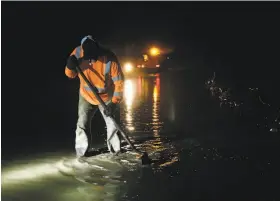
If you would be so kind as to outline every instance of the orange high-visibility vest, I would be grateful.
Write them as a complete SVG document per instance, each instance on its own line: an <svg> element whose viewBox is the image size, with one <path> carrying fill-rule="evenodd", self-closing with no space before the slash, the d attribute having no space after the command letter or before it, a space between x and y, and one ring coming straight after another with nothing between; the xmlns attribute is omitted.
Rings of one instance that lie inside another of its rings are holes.
<svg viewBox="0 0 280 201"><path fill-rule="evenodd" d="M89 81L92 84L96 87L101 98L105 103L111 100L114 103L120 103L123 98L123 86L124 80L123 73L116 58L112 57L109 55L102 55L95 61L84 60L81 61L80 67L82 71ZM81 96L85 98L88 102L94 105L98 105L100 104L96 98L87 84L80 75L78 75L80 80L80 92ZM73 51L70 56L75 55L78 59L83 57L83 51L81 46L77 46ZM65 66L65 72L66 76L70 78L74 78L77 76L77 72L71 70L66 67Z"/></svg>

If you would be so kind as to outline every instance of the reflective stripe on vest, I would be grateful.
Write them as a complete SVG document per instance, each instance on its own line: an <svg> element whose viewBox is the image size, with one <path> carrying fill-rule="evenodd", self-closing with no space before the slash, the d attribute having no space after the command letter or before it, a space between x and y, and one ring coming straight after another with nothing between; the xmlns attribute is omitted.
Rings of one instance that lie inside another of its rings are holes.
<svg viewBox="0 0 280 201"><path fill-rule="evenodd" d="M79 59L80 58L81 48L80 46L76 48L76 51L75 56Z"/></svg>
<svg viewBox="0 0 280 201"><path fill-rule="evenodd" d="M110 78L111 80L110 76L111 66L111 61L109 61L106 63L104 75L105 79L104 88L107 89L108 88L110 84Z"/></svg>
<svg viewBox="0 0 280 201"><path fill-rule="evenodd" d="M95 87L98 91L98 93L105 93L105 91L106 93L105 88L101 88ZM91 91L90 87L86 86L84 86L84 89L87 91Z"/></svg>
<svg viewBox="0 0 280 201"><path fill-rule="evenodd" d="M104 75L105 79L104 88L101 88L95 87L98 91L98 93L104 93L108 92L108 89L107 89L110 85L110 75L111 65L111 61L110 61L106 63ZM91 91L90 87L86 86L84 86L85 90L87 91Z"/></svg>

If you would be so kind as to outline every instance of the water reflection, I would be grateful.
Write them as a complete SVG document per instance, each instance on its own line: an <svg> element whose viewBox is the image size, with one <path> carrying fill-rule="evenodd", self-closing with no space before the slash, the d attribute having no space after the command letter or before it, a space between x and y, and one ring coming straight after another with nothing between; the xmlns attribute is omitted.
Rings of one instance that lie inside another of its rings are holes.
<svg viewBox="0 0 280 201"><path fill-rule="evenodd" d="M161 77L157 76L155 82L153 90L153 101L152 116L152 120L153 128L152 126L153 135L155 138L153 142L153 146L152 147L158 150L163 148L163 143L161 140L159 133L160 133L161 123L159 120L160 118L160 78Z"/></svg>
<svg viewBox="0 0 280 201"><path fill-rule="evenodd" d="M160 74L152 77L141 77L141 76L129 79L126 80L124 84L124 98L125 104L121 115L121 119L125 127L133 134L134 138L150 138L145 143L141 144L141 147L148 151L152 152L157 151L164 149L162 139L160 135L160 132L163 126L163 122L161 121L160 110Z"/></svg>
<svg viewBox="0 0 280 201"><path fill-rule="evenodd" d="M124 87L124 103L123 110L121 114L121 119L124 125L129 131L138 132L151 132L158 136L161 126L162 128L162 123L160 120L160 76L158 75L155 77L138 77L125 80Z"/></svg>
<svg viewBox="0 0 280 201"><path fill-rule="evenodd" d="M132 111L133 113L132 107L135 96L135 83L131 80L126 80L124 84L124 97L126 109L126 113L125 117L126 123L126 128L131 131L133 131L135 129L133 125L133 120Z"/></svg>
<svg viewBox="0 0 280 201"><path fill-rule="evenodd" d="M153 127L153 131L155 135L158 135L159 131L159 124L160 126L159 118L160 104L160 80L159 76L158 76L155 81L155 84L153 90L153 104L152 115Z"/></svg>

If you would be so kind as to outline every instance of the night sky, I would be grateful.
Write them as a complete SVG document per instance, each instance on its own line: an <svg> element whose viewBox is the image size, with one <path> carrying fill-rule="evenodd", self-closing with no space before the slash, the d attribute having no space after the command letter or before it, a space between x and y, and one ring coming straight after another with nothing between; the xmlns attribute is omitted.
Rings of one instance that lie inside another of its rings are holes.
<svg viewBox="0 0 280 201"><path fill-rule="evenodd" d="M114 2L2 2L2 102L2 152L10 152L11 148L17 151L27 148L26 141L31 140L39 142L34 146L40 147L51 138L54 143L61 143L61 138L56 135L60 132L72 132L76 122L77 93L78 81L69 81L64 72L64 68L67 57L72 50L79 44L82 37L89 34L93 35L105 45L116 51L117 55L125 46L133 44L139 45L155 42L163 43L173 49L172 56L176 65L185 67L197 72L207 79L215 70L226 84L233 86L242 85L247 86L252 85L263 88L269 98L273 97L279 91L276 86L279 82L278 70L280 66L280 32L279 28L280 14L280 2Z"/></svg>

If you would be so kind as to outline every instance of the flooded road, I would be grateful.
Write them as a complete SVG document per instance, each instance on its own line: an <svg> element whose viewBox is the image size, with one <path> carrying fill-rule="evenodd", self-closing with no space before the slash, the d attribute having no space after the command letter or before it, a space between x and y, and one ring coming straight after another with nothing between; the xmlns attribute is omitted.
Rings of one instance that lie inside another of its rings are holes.
<svg viewBox="0 0 280 201"><path fill-rule="evenodd" d="M41 154L37 155L31 155L24 159L20 159L2 166L2 201L26 201L37 200L46 201L83 200L87 201L110 200L146 200L228 200L279 200L280 196L278 192L279 171L279 137L260 133L253 129L245 129L235 122L237 120L219 108L218 103L212 100L203 85L204 81L186 72L182 72L164 73L153 76L127 78L125 82L124 102L121 106L121 119L122 125L138 148L148 152L153 161L151 167L142 167L131 158L124 161L109 160L108 158L98 161L92 169L88 168L80 174L81 181L69 176L65 176L58 172L57 166L62 157L75 157L70 151Z"/></svg>

